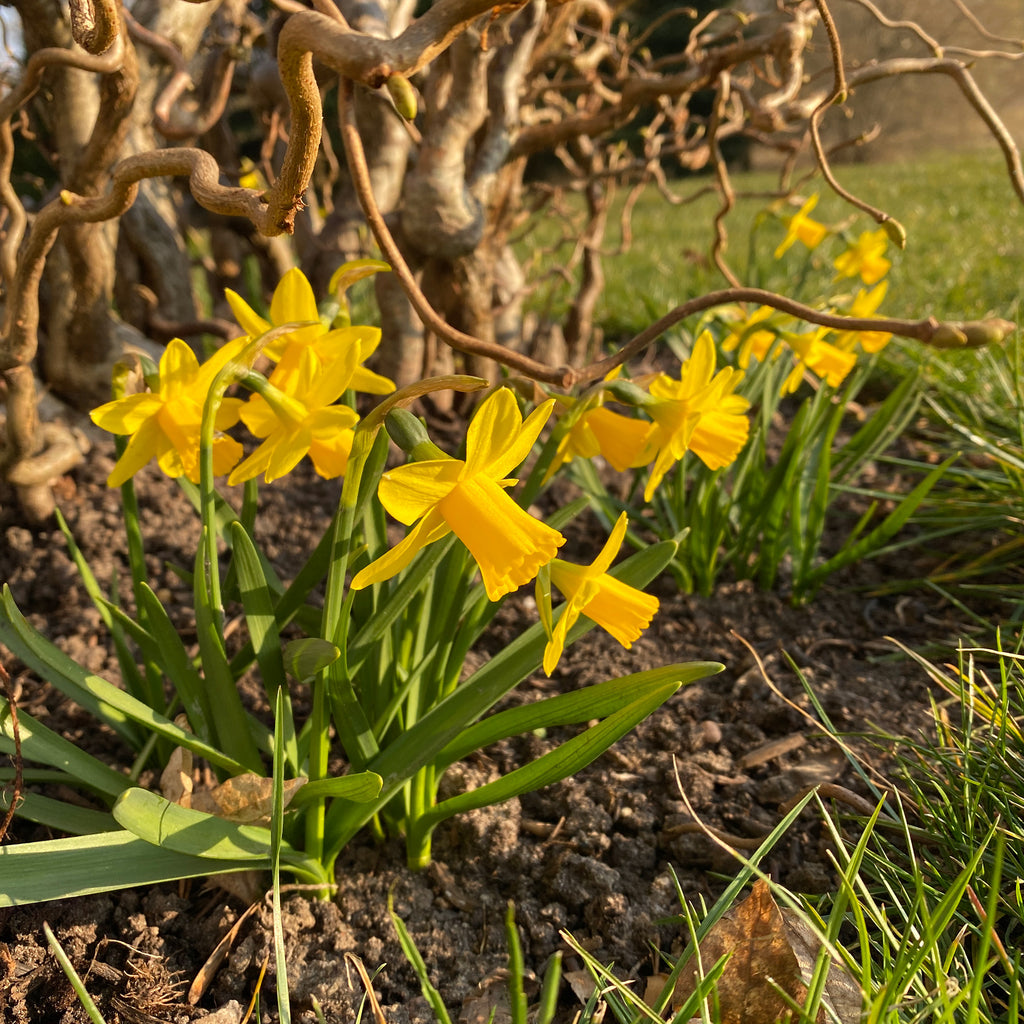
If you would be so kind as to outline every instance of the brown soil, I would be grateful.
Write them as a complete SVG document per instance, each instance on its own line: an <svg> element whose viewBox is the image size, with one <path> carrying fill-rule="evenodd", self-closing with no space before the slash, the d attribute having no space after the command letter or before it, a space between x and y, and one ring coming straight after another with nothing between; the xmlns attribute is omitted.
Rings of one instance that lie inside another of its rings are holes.
<svg viewBox="0 0 1024 1024"><path fill-rule="evenodd" d="M672 949L679 928L661 922L679 911L671 869L688 899L715 898L737 863L706 837L693 831L682 793L706 823L742 837L760 836L778 821L782 804L809 785L832 782L865 793L837 748L767 686L746 644L758 653L776 687L801 709L811 706L786 654L802 669L837 730L913 736L928 728L928 685L922 671L882 638L892 636L912 646L956 637L958 622L933 594L871 598L872 584L913 573L905 558L895 564L868 563L829 583L811 607L794 610L780 594L760 593L746 583L723 583L709 600L679 594L660 580L661 613L631 653L596 630L565 655L554 680L532 679L509 699L516 702L673 661L718 660L726 671L687 688L579 776L504 806L454 819L439 829L434 842L435 864L417 875L404 868L402 847L361 837L341 856L337 899L326 903L291 894L284 907L294 1021L313 1021L314 995L330 1021L353 1021L364 990L344 954L355 953L375 975L375 989L391 1024L433 1019L386 914L390 892L452 1014L506 963L503 921L507 901L514 900L528 969L539 975L565 930L624 974L637 978L655 969L653 948ZM86 1020L46 945L41 923L48 920L110 1022L199 1020L233 1000L246 1006L272 945L271 919L265 905L249 918L198 1008L186 1005L183 990L247 904L213 884L156 887L0 911L0 1021L64 1024ZM0 573L33 624L91 670L116 680L116 661L55 525L32 530L21 523L9 495L2 495ZM118 496L103 486L112 458L102 445L86 467L61 482L61 508L103 586L126 569ZM284 578L293 573L327 521L339 488L309 476L301 483L263 489L258 538ZM174 485L147 471L138 486L153 578L164 604L180 601L187 630L188 591L163 563L190 564L197 533L195 517ZM826 834L814 814L806 811L766 860L772 876L795 891L817 894L833 887ZM102 741L94 727L57 693L6 657L26 709L85 746ZM452 787L472 786L545 751L556 737L529 736L488 750L452 772ZM484 647L498 650L532 613L521 599L502 607ZM262 1021L277 1020L272 954L260 1001ZM569 984L563 983L559 1018L568 1021L579 1005ZM16 820L7 843L43 836ZM880 762L884 754L862 743L864 757ZM474 1019L479 1004L468 1003L464 1019ZM238 1019L230 1011L210 1023Z"/></svg>

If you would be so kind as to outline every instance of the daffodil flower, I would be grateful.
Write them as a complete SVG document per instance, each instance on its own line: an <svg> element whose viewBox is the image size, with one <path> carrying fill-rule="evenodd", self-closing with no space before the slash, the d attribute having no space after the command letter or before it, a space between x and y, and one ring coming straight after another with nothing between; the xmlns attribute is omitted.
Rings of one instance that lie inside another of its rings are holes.
<svg viewBox="0 0 1024 1024"><path fill-rule="evenodd" d="M163 473L172 478L185 476L194 483L200 480L199 444L203 407L214 377L229 360L240 353L249 339L242 337L226 344L202 365L184 340L175 338L168 343L159 363L158 391L127 395L95 408L90 414L94 423L112 433L132 436L107 481L110 487L121 486L154 457ZM229 436L217 435L213 443L214 474L228 473L243 454L241 445ZM222 432L237 423L243 400L223 397L217 412L214 429Z"/></svg>
<svg viewBox="0 0 1024 1024"><path fill-rule="evenodd" d="M814 194L805 202L796 214L786 219L787 227L785 236L774 252L774 258L779 259L796 241L800 241L806 248L813 249L819 245L828 234L828 228L818 222L811 219L808 215L818 202L818 195Z"/></svg>
<svg viewBox="0 0 1024 1024"><path fill-rule="evenodd" d="M876 331L845 331L837 334L835 341L835 346L850 351L858 344L869 355L880 351L891 339L891 333ZM888 281L882 281L869 292L863 288L859 289L847 312L850 316L862 318L873 317L887 292Z"/></svg>
<svg viewBox="0 0 1024 1024"><path fill-rule="evenodd" d="M744 375L739 369L724 368L715 374L716 354L710 333L705 331L697 339L690 359L682 366L679 381L660 373L649 386L653 400L645 409L655 423L648 436L643 459L633 465L642 465L655 458L643 497L648 502L671 465L691 449L712 471L733 463L746 441L749 433L749 423L745 415L750 405L746 399L734 393Z"/></svg>
<svg viewBox="0 0 1024 1024"><path fill-rule="evenodd" d="M623 471L634 465L638 456L644 449L652 425L648 422L619 414L604 407L599 399L589 399L591 406L576 414L575 418L560 441L544 479L545 484L562 465L577 457L588 459L601 456L618 471Z"/></svg>
<svg viewBox="0 0 1024 1024"><path fill-rule="evenodd" d="M834 261L839 277L854 277L859 275L865 284L874 285L883 278L891 266L891 262L883 256L888 243L888 237L883 227L873 231L866 231Z"/></svg>
<svg viewBox="0 0 1024 1024"><path fill-rule="evenodd" d="M613 636L624 648L629 649L649 625L659 606L658 599L622 582L609 574L608 570L621 545L628 523L624 512L619 518L605 546L591 565L585 567L553 558L548 568L550 582L567 598L561 616L549 632L549 641L545 649L543 667L545 674L550 676L563 653L568 633L581 614L591 619ZM545 598L542 586L538 579L537 600L540 606Z"/></svg>
<svg viewBox="0 0 1024 1024"><path fill-rule="evenodd" d="M856 357L854 353L840 348L823 339L829 332L827 328L820 328L810 333L804 334L787 334L784 339L797 358L796 364L784 383L782 390L784 394L793 393L798 388L803 376L805 369L809 369L833 387L838 387L855 365Z"/></svg>
<svg viewBox="0 0 1024 1024"><path fill-rule="evenodd" d="M727 352L739 349L737 360L740 367L746 370L752 356L759 361L763 361L776 341L777 336L775 332L764 329L758 329L755 325L768 321L776 311L770 306L762 306L751 315L737 324L730 333L722 340L722 349Z"/></svg>
<svg viewBox="0 0 1024 1024"><path fill-rule="evenodd" d="M518 482L505 476L526 458L551 412L554 400L543 403L523 421L512 392L502 387L482 403L468 430L465 462L448 456L405 464L384 474L377 493L386 510L398 521L413 528L401 542L357 574L350 585L357 590L392 577L406 567L420 549L453 531L466 546L478 564L488 597L494 602L534 578L541 566L548 564L566 538L522 509L504 489Z"/></svg>
<svg viewBox="0 0 1024 1024"><path fill-rule="evenodd" d="M353 428L359 417L351 408L333 404L348 387L357 365L360 350L357 344L325 368L311 348L304 348L294 376L288 379L292 390L291 395L269 383L262 394L254 394L240 411L240 418L256 437L265 438L262 444L231 473L228 483L232 485L249 480L263 471L267 484L286 475L308 454L318 475L330 479L345 473L353 439Z"/></svg>
<svg viewBox="0 0 1024 1024"><path fill-rule="evenodd" d="M311 346L323 363L329 362L353 346L358 346L361 359L367 359L379 345L381 337L380 329L372 326L346 326L331 330L321 322L312 288L301 270L293 267L283 275L273 293L270 309L270 322L261 317L236 293L227 288L225 294L239 325L253 339L276 326L289 323L311 321L309 325L288 333L265 347L264 354L279 364L274 383L288 391L287 378L297 373L302 351L306 346ZM389 394L395 387L390 379L358 365L350 383L352 389L375 394Z"/></svg>

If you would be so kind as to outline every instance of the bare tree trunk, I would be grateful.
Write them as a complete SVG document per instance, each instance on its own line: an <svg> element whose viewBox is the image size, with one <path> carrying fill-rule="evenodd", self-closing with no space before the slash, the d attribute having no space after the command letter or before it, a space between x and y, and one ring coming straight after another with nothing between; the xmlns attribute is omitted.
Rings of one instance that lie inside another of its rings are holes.
<svg viewBox="0 0 1024 1024"><path fill-rule="evenodd" d="M122 218L117 258L118 273L114 293L124 318L147 335L152 335L149 319L155 307L162 321L185 324L197 320L197 308L176 191L167 179L153 178L141 182L138 198ZM245 12L245 0L200 4L172 4L141 0L133 6L133 18L144 28L177 49L186 64L192 65L205 33L213 27L221 47L238 43L238 23ZM124 153L143 153L167 144L155 129L153 111L174 70L165 57L151 47L142 46L139 58L140 83ZM199 84L204 76L196 70L191 77ZM215 49L206 58L211 61L217 57Z"/></svg>

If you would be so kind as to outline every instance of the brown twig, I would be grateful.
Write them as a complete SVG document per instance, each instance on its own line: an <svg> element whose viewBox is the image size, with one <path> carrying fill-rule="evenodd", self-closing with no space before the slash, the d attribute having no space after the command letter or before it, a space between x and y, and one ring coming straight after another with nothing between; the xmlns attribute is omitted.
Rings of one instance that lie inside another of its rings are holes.
<svg viewBox="0 0 1024 1024"><path fill-rule="evenodd" d="M730 80L728 72L723 72L716 97L708 130L708 144L722 202L715 213L713 221L715 233L715 238L712 247L712 257L720 272L733 287L738 287L742 284L724 258L728 242L728 233L725 223L725 219L733 208L735 199L728 172L718 141L719 132L724 120L730 93Z"/></svg>
<svg viewBox="0 0 1024 1024"><path fill-rule="evenodd" d="M355 121L351 101L352 83L343 79L339 84L339 121L348 164L354 187L372 232L397 278L424 325L439 336L452 348L463 353L493 359L514 370L539 381L562 384L571 371L567 369L555 369L494 343L475 338L450 326L436 312L423 294L380 212L373 195L365 154Z"/></svg>
<svg viewBox="0 0 1024 1024"><path fill-rule="evenodd" d="M802 320L839 331L880 331L910 338L938 347L975 347L999 340L1016 325L1004 320L942 324L933 317L915 321L890 318L867 318L849 317L818 310L790 298L761 289L738 287L712 292L683 303L640 333L614 354L578 369L563 367L554 368L489 341L473 337L448 325L427 301L384 220L374 198L363 148L351 107L351 84L343 80L339 87L339 120L353 185L370 227L392 269L424 325L457 351L494 360L537 381L568 388L592 383L642 352L668 329L686 318L716 306L748 302L766 305Z"/></svg>
<svg viewBox="0 0 1024 1024"><path fill-rule="evenodd" d="M199 136L210 130L223 114L230 94L236 63L232 48L222 46L214 58L212 77L214 84L203 110L192 115L188 123L175 124L172 115L175 104L194 84L181 51L172 41L141 24L125 9L124 16L130 37L151 49L171 66L173 73L154 104L153 113L153 125L160 134L169 139L179 140Z"/></svg>
<svg viewBox="0 0 1024 1024"><path fill-rule="evenodd" d="M119 15L122 6L115 0L70 0L69 9L72 35L76 43L92 55L100 55L109 49L117 40L120 28Z"/></svg>
<svg viewBox="0 0 1024 1024"><path fill-rule="evenodd" d="M276 225L268 222L268 210L259 193L250 189L219 185L219 166L210 154L201 149L184 148L152 151L125 158L113 169L109 191L101 197L83 197L67 191L41 209L33 223L20 259L13 292L6 309L6 349L0 353L0 371L7 372L20 365L24 366L34 358L39 320L38 288L45 260L60 228L67 224L106 221L122 214L133 204L140 180L151 177L188 176L191 194L204 209L224 215L247 217L263 234L274 234Z"/></svg>
<svg viewBox="0 0 1024 1024"><path fill-rule="evenodd" d="M982 36L991 40L1017 46L1020 49L1024 50L1024 40L998 36L987 29L978 18L967 6L962 0L950 0L954 5ZM1016 54L1012 56L1019 56L1023 54Z"/></svg>
<svg viewBox="0 0 1024 1024"><path fill-rule="evenodd" d="M889 214L857 197L840 185L833 173L820 136L820 124L828 108L835 103L844 104L849 93L844 71L841 43L826 0L814 0L827 33L832 60L834 79L832 91L812 112L809 122L809 128L812 145L823 176L834 192L850 204L871 216L879 225L887 226L887 234L903 248L905 244L905 231Z"/></svg>
<svg viewBox="0 0 1024 1024"><path fill-rule="evenodd" d="M1022 167L1020 154L1010 133L995 110L980 89L965 64L958 60L930 58L894 58L880 63L866 66L850 73L847 79L850 85L855 86L902 74L946 74L954 80L965 97L982 119L997 142L1002 152L1013 187L1020 201L1024 204L1024 171Z"/></svg>

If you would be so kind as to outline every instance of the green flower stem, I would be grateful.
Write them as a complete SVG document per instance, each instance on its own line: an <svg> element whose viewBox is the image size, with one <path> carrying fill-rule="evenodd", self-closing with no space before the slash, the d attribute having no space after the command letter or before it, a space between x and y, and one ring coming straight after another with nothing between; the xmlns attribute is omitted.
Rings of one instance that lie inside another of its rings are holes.
<svg viewBox="0 0 1024 1024"><path fill-rule="evenodd" d="M335 519L323 614L321 635L341 651L343 655L324 671L322 682L327 688L338 736L353 770L360 771L378 751L377 740L353 686L347 658L351 597L347 597L346 575L352 550L352 535L357 514L362 502L368 499L370 487L375 487L386 457L386 438L378 438L380 423L367 419L356 428L342 492L339 512ZM328 723L325 719L313 721L313 735L320 731L326 739Z"/></svg>
<svg viewBox="0 0 1024 1024"><path fill-rule="evenodd" d="M227 362L214 377L204 402L200 433L200 487L199 508L202 525L193 581L197 632L206 682L209 689L210 705L218 708L217 735L224 750L251 770L262 773L262 761L226 655L223 632L224 619L222 589L217 554L217 495L214 483L213 448L217 414L227 388L240 379L252 384L256 376L251 371L252 364L265 345L303 325L290 322L267 332L246 345L238 357Z"/></svg>
<svg viewBox="0 0 1024 1024"><path fill-rule="evenodd" d="M337 802L332 805L328 819L330 843L325 853L325 863L332 864L340 851L356 832L400 790L415 772L432 762L440 751L541 664L545 642L544 628L538 622L479 669L454 692L430 709L420 721L384 747L369 767L383 778L383 787L378 799L359 805ZM670 542L652 546L621 563L611 573L630 585L642 587L663 570L676 551L676 545ZM582 618L570 633L570 642L594 626Z"/></svg>

